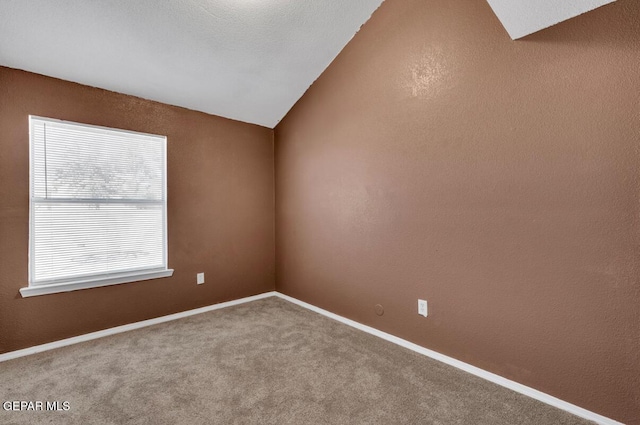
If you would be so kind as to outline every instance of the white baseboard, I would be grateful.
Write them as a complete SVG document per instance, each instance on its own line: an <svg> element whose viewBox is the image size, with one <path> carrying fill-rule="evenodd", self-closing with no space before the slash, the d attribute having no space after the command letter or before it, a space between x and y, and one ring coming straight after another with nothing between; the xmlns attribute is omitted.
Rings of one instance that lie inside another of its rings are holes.
<svg viewBox="0 0 640 425"><path fill-rule="evenodd" d="M166 322L190 316L262 299L275 296L370 334L457 368L474 375L537 400L585 419L590 420L602 425L625 425L619 422L562 400L542 392L461 361L428 349L400 338L354 321L278 292L272 291L257 295L173 314L107 329L11 352L0 354L0 362L9 360L107 336Z"/></svg>
<svg viewBox="0 0 640 425"><path fill-rule="evenodd" d="M276 292L275 296L360 330L439 361L504 387L575 415L602 425L625 425L619 422L562 400L550 395L516 382L445 355L428 349L400 338L335 314L289 296Z"/></svg>
<svg viewBox="0 0 640 425"><path fill-rule="evenodd" d="M275 296L277 292L269 292L261 294L221 303L177 313L133 323L107 329L36 346L31 347L6 353L0 355L0 362L9 360L58 348L124 332L170 321L194 315L224 308L249 302L269 297Z"/></svg>

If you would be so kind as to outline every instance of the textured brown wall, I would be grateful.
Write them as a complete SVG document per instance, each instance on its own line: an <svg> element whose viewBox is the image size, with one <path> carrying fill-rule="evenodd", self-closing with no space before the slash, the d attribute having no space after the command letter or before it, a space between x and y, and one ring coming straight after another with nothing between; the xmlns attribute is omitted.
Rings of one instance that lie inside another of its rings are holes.
<svg viewBox="0 0 640 425"><path fill-rule="evenodd" d="M29 73L0 67L0 353L124 324L274 290L274 229L273 130ZM158 134L167 135L169 266L175 270L173 277L22 299L18 289L28 285L29 159L28 114ZM205 272L206 284L196 285L196 272Z"/></svg>
<svg viewBox="0 0 640 425"><path fill-rule="evenodd" d="M448 0L387 0L276 129L276 286L279 291L535 388L604 415L632 424L640 424L640 148L640 1L622 0L516 42L510 40L486 1ZM417 316L417 298L429 300L430 317ZM377 302L386 308L383 317L373 314Z"/></svg>

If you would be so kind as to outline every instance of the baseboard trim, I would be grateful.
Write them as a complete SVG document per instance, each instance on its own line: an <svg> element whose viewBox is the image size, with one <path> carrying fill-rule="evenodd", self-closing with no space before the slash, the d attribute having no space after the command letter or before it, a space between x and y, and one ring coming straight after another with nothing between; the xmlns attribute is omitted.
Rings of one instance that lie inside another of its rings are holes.
<svg viewBox="0 0 640 425"><path fill-rule="evenodd" d="M275 296L325 316L408 349L459 369L519 393L570 413L576 416L604 425L624 425L622 423L562 400L550 395L461 361L415 344L403 339L368 326L343 317L276 291Z"/></svg>
<svg viewBox="0 0 640 425"><path fill-rule="evenodd" d="M466 372L527 396L585 419L590 420L602 425L625 425L619 422L524 385L418 345L403 339L349 319L281 293L274 291L177 313L111 328L6 353L0 355L0 362L5 361L108 336L187 317L275 296L350 326L441 362L457 368Z"/></svg>
<svg viewBox="0 0 640 425"><path fill-rule="evenodd" d="M272 291L261 294L199 308L155 318L115 327L82 335L35 346L2 354L0 354L0 362L71 345L104 337L166 322L220 309L261 299L275 296L276 292Z"/></svg>

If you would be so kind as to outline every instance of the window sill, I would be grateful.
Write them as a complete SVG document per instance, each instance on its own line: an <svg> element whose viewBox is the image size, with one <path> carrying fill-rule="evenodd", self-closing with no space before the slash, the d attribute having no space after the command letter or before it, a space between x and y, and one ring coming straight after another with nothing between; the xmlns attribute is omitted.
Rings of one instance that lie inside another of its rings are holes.
<svg viewBox="0 0 640 425"><path fill-rule="evenodd" d="M30 286L19 289L23 298L27 297L64 292L119 284L172 276L174 269L167 269L165 270L146 272L140 272L100 278L93 278L81 280L76 280L68 282L51 284Z"/></svg>

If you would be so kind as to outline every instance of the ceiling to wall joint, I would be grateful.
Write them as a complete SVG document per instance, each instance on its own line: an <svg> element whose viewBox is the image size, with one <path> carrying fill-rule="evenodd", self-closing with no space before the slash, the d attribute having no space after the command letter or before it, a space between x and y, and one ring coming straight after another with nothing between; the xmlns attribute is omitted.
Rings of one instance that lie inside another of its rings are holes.
<svg viewBox="0 0 640 425"><path fill-rule="evenodd" d="M487 0L496 15L512 39L517 39L549 27L615 1L616 0L565 0L561 1L555 0Z"/></svg>

